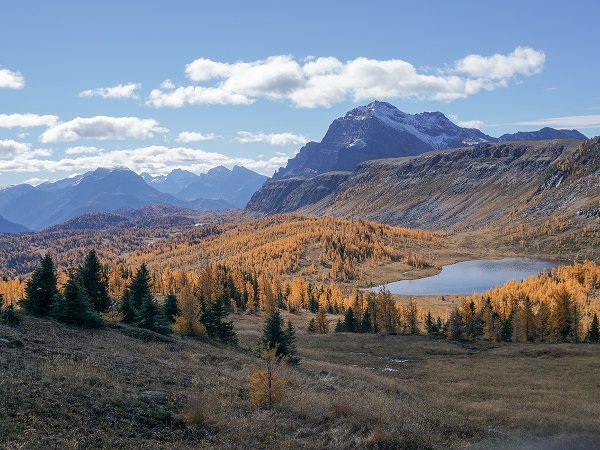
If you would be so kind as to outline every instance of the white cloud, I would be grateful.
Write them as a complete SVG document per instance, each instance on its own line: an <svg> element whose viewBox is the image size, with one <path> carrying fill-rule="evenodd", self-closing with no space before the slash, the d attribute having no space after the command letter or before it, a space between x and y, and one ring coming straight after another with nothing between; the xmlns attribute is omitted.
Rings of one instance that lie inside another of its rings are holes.
<svg viewBox="0 0 600 450"><path fill-rule="evenodd" d="M219 136L214 133L207 133L205 134L197 132L183 131L178 134L176 141L184 143L193 142L206 141L215 139Z"/></svg>
<svg viewBox="0 0 600 450"><path fill-rule="evenodd" d="M20 72L10 71L12 70L0 68L0 88L15 89L22 89L25 85L25 81L23 77Z"/></svg>
<svg viewBox="0 0 600 450"><path fill-rule="evenodd" d="M0 172L27 172L31 173L42 172L74 172L81 173L101 167L110 167L125 166L139 173L146 172L155 175L165 175L175 168L180 168L196 172L204 172L213 167L221 165L229 166L241 165L268 175L286 162L293 154L277 154L271 157L258 159L230 157L220 153L182 147L169 147L156 145L130 149L106 151L102 154L63 158L59 160L39 159L29 154L17 155L8 160L0 160Z"/></svg>
<svg viewBox="0 0 600 450"><path fill-rule="evenodd" d="M236 140L242 144L249 143L256 143L260 142L267 143L271 145L279 145L277 146L295 144L302 145L309 141L305 136L289 132L279 133L269 133L269 134L261 132L254 133L246 131L239 131Z"/></svg>
<svg viewBox="0 0 600 450"><path fill-rule="evenodd" d="M31 148L30 144L18 142L13 140L0 140L0 158L12 157L18 154L26 153Z"/></svg>
<svg viewBox="0 0 600 450"><path fill-rule="evenodd" d="M155 133L165 133L169 131L166 128L160 127L158 122L153 119L143 119L135 117L122 117L96 116L89 118L82 118L78 117L70 121L58 124L45 131L40 137L40 141L44 143L55 142L70 142L82 139L93 139L102 140L115 139L119 140L126 139L145 139L153 137Z"/></svg>
<svg viewBox="0 0 600 450"><path fill-rule="evenodd" d="M488 57L474 54L457 61L455 65L456 72L464 73L474 78L478 78L496 80L507 80L517 75L529 76L540 72L543 68L545 60L545 53L526 47L517 47L513 52L507 55L497 54Z"/></svg>
<svg viewBox="0 0 600 450"><path fill-rule="evenodd" d="M483 121L475 119L469 120L460 120L458 116L456 115L449 115L450 120L456 124L457 125L464 128L471 128L480 129L486 125Z"/></svg>
<svg viewBox="0 0 600 450"><path fill-rule="evenodd" d="M0 114L0 128L16 128L39 127L43 126L48 127L55 125L58 121L59 117L52 115L41 115L28 113L26 114Z"/></svg>
<svg viewBox="0 0 600 450"><path fill-rule="evenodd" d="M88 97L100 97L110 99L134 99L138 98L136 91L141 87L141 83L129 83L127 84L120 84L113 87L99 88L82 91L79 96L83 98Z"/></svg>
<svg viewBox="0 0 600 450"><path fill-rule="evenodd" d="M288 55L272 56L266 59L248 62L227 63L200 58L187 65L185 71L189 79L202 85L182 86L175 88L171 83L167 89L153 89L146 103L155 107L181 107L187 104L227 104L248 105L260 98L290 101L294 106L304 108L327 107L351 98L355 102L379 98L419 99L449 101L473 95L483 90L490 90L508 86L509 82L518 76L529 76L542 71L545 58L545 53L526 47L518 47L508 55L497 54L492 56L470 55L455 62L452 67L430 72L419 71L411 63L398 59L378 60L361 57L344 62L333 57L307 58L299 61Z"/></svg>
<svg viewBox="0 0 600 450"><path fill-rule="evenodd" d="M517 122L516 125L526 125L563 128L600 128L600 115L584 115L580 116L572 116L549 118L521 122Z"/></svg>
<svg viewBox="0 0 600 450"><path fill-rule="evenodd" d="M72 147L69 147L65 149L65 154L69 155L84 154L101 154L104 150L100 148L93 146L76 146Z"/></svg>
<svg viewBox="0 0 600 450"><path fill-rule="evenodd" d="M169 90L173 89L176 87L171 80L167 79L168 80L163 81L160 86L162 89Z"/></svg>
<svg viewBox="0 0 600 450"><path fill-rule="evenodd" d="M19 142L12 140L0 140L0 160L21 157L28 158L41 157L51 156L51 150L43 148L33 149L30 143Z"/></svg>

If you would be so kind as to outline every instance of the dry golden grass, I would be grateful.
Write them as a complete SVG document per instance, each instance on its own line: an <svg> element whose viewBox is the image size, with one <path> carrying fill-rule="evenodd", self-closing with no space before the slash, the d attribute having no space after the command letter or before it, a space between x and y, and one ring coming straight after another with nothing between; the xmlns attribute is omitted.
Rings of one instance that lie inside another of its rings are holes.
<svg viewBox="0 0 600 450"><path fill-rule="evenodd" d="M173 449L206 448L514 448L587 448L600 437L600 398L596 395L599 385L600 349L598 345L493 344L483 341L463 346L422 336L387 336L348 334L311 335L304 331L310 314L282 314L297 326L298 346L302 362L299 367L277 366L277 374L287 381L284 401L272 410L264 410L250 405L248 381L251 373L265 364L251 352L213 345L204 340L176 337L150 342L122 327L91 331L78 330L42 320L26 317L23 328L0 327L0 448L165 448ZM256 347L262 322L260 315L233 315L242 347Z"/></svg>

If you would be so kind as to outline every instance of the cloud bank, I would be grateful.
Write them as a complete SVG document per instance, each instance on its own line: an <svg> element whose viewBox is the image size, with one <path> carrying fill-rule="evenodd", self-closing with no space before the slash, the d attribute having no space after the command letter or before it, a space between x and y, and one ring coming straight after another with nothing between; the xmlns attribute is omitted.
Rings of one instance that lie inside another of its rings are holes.
<svg viewBox="0 0 600 450"><path fill-rule="evenodd" d="M491 90L508 86L509 82L518 77L534 75L543 69L546 56L543 52L526 47L518 47L508 55L496 54L491 56L469 55L455 62L453 66L427 72L416 68L410 63L399 59L379 60L361 57L344 62L334 57L323 57L298 60L288 55L271 56L263 60L229 63L200 58L187 65L185 71L186 76L197 85L175 87L171 82L151 91L146 103L157 108L166 107L178 108L186 105L213 104L248 105L260 98L277 101L286 101L299 108L328 107L349 99L358 102L379 98L415 99L448 101L468 97L484 90Z"/></svg>
<svg viewBox="0 0 600 450"><path fill-rule="evenodd" d="M56 124L59 120L58 116L52 115L40 115L28 113L26 114L0 114L0 128L18 128L41 127L41 126L50 127Z"/></svg>
<svg viewBox="0 0 600 450"><path fill-rule="evenodd" d="M529 121L517 122L516 125L525 125L564 128L600 128L600 115L583 115L581 116L570 116L550 118L540 119Z"/></svg>
<svg viewBox="0 0 600 450"><path fill-rule="evenodd" d="M242 144L249 143L266 143L270 145L280 146L293 144L298 145L302 145L309 141L305 136L289 132L279 133L269 133L269 134L261 132L254 133L246 131L239 131L236 140Z"/></svg>
<svg viewBox="0 0 600 450"><path fill-rule="evenodd" d="M72 120L53 126L40 135L40 141L44 143L70 142L85 139L107 140L112 139L116 140L131 139L146 139L154 137L155 134L165 133L169 130L159 126L159 123L154 119L143 119L135 117L122 117L96 116L89 118L84 118L78 117Z"/></svg>

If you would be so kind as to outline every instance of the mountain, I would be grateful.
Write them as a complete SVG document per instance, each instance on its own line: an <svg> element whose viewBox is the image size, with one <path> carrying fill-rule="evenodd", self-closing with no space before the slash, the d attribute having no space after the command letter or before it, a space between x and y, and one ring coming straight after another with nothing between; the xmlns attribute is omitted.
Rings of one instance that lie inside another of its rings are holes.
<svg viewBox="0 0 600 450"><path fill-rule="evenodd" d="M260 189L269 178L246 168L239 166L235 166L230 170L223 166L219 166L209 170L206 174L197 175L197 180L193 182L180 191L174 194L178 199L186 201L197 201L198 199L223 201L238 208L243 208L256 190Z"/></svg>
<svg viewBox="0 0 600 450"><path fill-rule="evenodd" d="M217 166L202 174L198 175L188 171L176 169L165 176L158 176L154 177L146 173L141 174L142 178L151 186L161 192L169 194L185 202L190 202L189 207L204 209L244 208L253 193L263 185L269 178L253 171L240 166L234 166L232 170L222 166Z"/></svg>
<svg viewBox="0 0 600 450"><path fill-rule="evenodd" d="M600 214L600 137L582 142L576 139L541 141L488 143L470 147L429 152L417 156L364 162L352 173L327 174L307 179L289 179L272 181L254 195L246 208L251 212L274 213L294 211L317 214L370 219L397 225L445 229L451 228L468 229L493 223L513 224L520 218L531 222L546 220L554 214L569 218L580 217L594 217Z"/></svg>
<svg viewBox="0 0 600 450"><path fill-rule="evenodd" d="M161 176L153 177L146 173L141 174L142 178L151 186L161 192L173 195L178 193L194 182L199 180L200 177L192 172L180 169L175 169L165 176Z"/></svg>
<svg viewBox="0 0 600 450"><path fill-rule="evenodd" d="M113 169L100 168L92 172L89 172L79 177L62 180L57 183L42 185L32 189L25 189L21 196L10 195L11 201L1 201L3 195L0 191L0 213L9 220L23 224L32 229L41 229L58 222L89 212L110 212L125 206L136 208L151 204L168 204L179 203L176 199L147 185L141 177L130 170L121 168Z"/></svg>
<svg viewBox="0 0 600 450"><path fill-rule="evenodd" d="M29 229L22 225L9 221L0 215L0 233L21 233L30 231Z"/></svg>
<svg viewBox="0 0 600 450"><path fill-rule="evenodd" d="M584 140L588 138L577 130L557 129L546 127L537 131L527 132L519 132L511 134L504 134L497 140L502 142L509 141L530 141L539 140L562 139L579 139Z"/></svg>
<svg viewBox="0 0 600 450"><path fill-rule="evenodd" d="M343 117L337 119L330 125L326 134L320 143L310 142L304 146L296 156L289 160L286 168L281 168L274 174L273 179L280 179L298 176L312 176L331 171L345 171L352 170L363 161L392 157L413 156L430 150L459 147L497 140L476 129L462 128L453 123L442 112L426 112L412 115L402 112L389 103L375 101L367 105L358 107L350 111Z"/></svg>

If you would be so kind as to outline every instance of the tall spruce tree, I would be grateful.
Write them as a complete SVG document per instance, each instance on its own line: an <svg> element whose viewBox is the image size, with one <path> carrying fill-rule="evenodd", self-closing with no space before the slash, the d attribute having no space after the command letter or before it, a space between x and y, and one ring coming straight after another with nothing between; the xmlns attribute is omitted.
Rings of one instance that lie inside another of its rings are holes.
<svg viewBox="0 0 600 450"><path fill-rule="evenodd" d="M204 326L209 337L225 343L233 344L237 344L237 339L232 322L230 321L224 320L228 315L227 311L223 305L223 298L210 303L205 301L205 300L201 295L200 300L201 309L200 320Z"/></svg>
<svg viewBox="0 0 600 450"><path fill-rule="evenodd" d="M152 295L147 295L143 300L141 307L137 314L135 325L141 328L144 328L162 334L167 334L170 330L168 326L161 310L156 303Z"/></svg>
<svg viewBox="0 0 600 450"><path fill-rule="evenodd" d="M63 293L57 294L51 308L50 315L57 320L64 323L94 328L99 327L103 325L103 321L95 310L88 296L82 281L80 271L71 269L69 275L67 282L64 287Z"/></svg>
<svg viewBox="0 0 600 450"><path fill-rule="evenodd" d="M588 331L587 339L589 342L598 343L600 340L600 333L599 322L598 317L596 313L594 313L590 327Z"/></svg>
<svg viewBox="0 0 600 450"><path fill-rule="evenodd" d="M108 278L100 263L95 250L91 249L87 255L83 265L78 269L81 276L82 283L90 300L93 305L95 310L99 312L103 312L107 310L111 304L111 301L108 292Z"/></svg>
<svg viewBox="0 0 600 450"><path fill-rule="evenodd" d="M342 331L352 332L356 332L358 327L358 322L354 314L353 308L349 307L346 311L343 324L344 330Z"/></svg>
<svg viewBox="0 0 600 450"><path fill-rule="evenodd" d="M143 262L129 286L132 304L138 310L141 308L144 301L148 296L152 297L150 276L146 264Z"/></svg>
<svg viewBox="0 0 600 450"><path fill-rule="evenodd" d="M164 315L167 320L171 323L175 323L175 318L180 312L178 307L177 298L174 293L169 293L166 298L164 305Z"/></svg>
<svg viewBox="0 0 600 450"><path fill-rule="evenodd" d="M33 273L25 288L25 297L21 304L24 310L34 315L45 317L49 315L55 298L58 293L56 273L52 257L48 253L41 258L39 266Z"/></svg>
<svg viewBox="0 0 600 450"><path fill-rule="evenodd" d="M283 331L283 320L278 309L274 309L268 317L263 328L263 334L260 343L260 350L275 350L276 358L280 360L291 355L292 357L295 350L295 346L293 341L295 341L295 334L291 326L292 334L290 337L289 331ZM288 330L289 330L292 322L288 322Z"/></svg>

